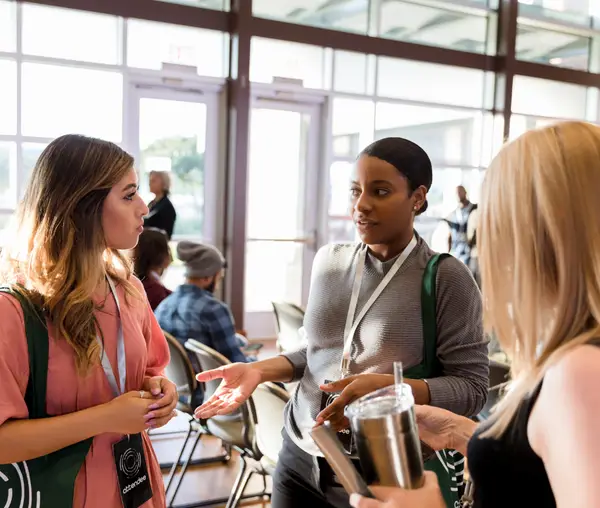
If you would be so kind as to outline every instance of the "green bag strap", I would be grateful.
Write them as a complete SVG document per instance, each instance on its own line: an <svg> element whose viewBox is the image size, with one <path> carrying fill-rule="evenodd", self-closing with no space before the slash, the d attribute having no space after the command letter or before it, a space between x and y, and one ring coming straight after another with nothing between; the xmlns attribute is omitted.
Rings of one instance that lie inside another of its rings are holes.
<svg viewBox="0 0 600 508"><path fill-rule="evenodd" d="M446 253L438 253L431 257L426 266L424 273L422 282L421 301L422 322L424 343L423 356L423 363L427 372L424 377L436 376L440 373L441 367L437 358L437 313L436 286L437 274L440 261L450 255Z"/></svg>
<svg viewBox="0 0 600 508"><path fill-rule="evenodd" d="M21 306L24 316L25 332L27 340L29 357L29 377L25 397L25 401L28 408L30 420L47 417L46 408L46 398L49 348L48 332L42 311L34 305L21 291L8 287L0 287L0 292L9 294L18 300Z"/></svg>

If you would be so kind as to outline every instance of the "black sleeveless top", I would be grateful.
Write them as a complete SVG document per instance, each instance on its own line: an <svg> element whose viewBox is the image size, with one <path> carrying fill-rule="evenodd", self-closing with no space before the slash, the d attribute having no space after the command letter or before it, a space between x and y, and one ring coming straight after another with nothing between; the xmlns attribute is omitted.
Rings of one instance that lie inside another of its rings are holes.
<svg viewBox="0 0 600 508"><path fill-rule="evenodd" d="M543 462L530 446L527 434L528 419L541 390L541 382L531 395L523 400L513 419L501 438L481 438L480 434L487 428L484 423L475 433L467 445L468 468L474 484L474 508L552 508L557 506ZM589 343L600 347L600 340L589 341Z"/></svg>

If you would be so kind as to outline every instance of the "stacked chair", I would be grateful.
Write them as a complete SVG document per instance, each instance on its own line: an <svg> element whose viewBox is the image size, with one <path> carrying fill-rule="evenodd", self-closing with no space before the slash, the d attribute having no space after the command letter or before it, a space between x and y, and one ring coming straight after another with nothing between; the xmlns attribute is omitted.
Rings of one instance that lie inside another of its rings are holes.
<svg viewBox="0 0 600 508"><path fill-rule="evenodd" d="M239 471L230 495L226 498L209 499L186 505L174 505L175 498L188 468L191 454L183 465L177 479L170 476L167 485L168 492L173 485L173 493L167 496L167 506L174 508L192 508L222 504L229 508L236 508L242 499L270 497L267 488L267 476L272 475L282 443L281 432L283 425L283 409L289 397L285 390L271 383L266 383L259 386L251 398L231 415L218 416L205 420L195 420L200 429L192 448L194 448L202 435L211 435L220 439L227 450L235 449L240 455ZM230 364L229 360L213 349L191 338L185 345L185 349L195 355L203 371L210 370ZM261 492L245 495L245 490L252 476L259 474L263 481L263 488ZM205 401L212 396L220 384L220 380L214 380L204 384Z"/></svg>
<svg viewBox="0 0 600 508"><path fill-rule="evenodd" d="M227 443L223 443L223 453L216 456L193 460L194 452L202 436L205 432L194 418L193 413L195 408L191 405L192 395L198 386L195 376L194 370L185 350L181 344L171 335L167 332L163 331L168 343L171 360L165 371L166 377L176 384L179 396L177 408L178 416L185 416L188 426L185 431L176 431L175 434L185 433L184 441L175 461L171 463L161 463L161 469L170 469L166 484L167 497L172 486L178 466L182 466L186 470L191 465L199 465L215 463L227 464L231 457L231 448ZM185 460L183 457L190 441L192 441L192 446ZM153 438L173 433L156 432L152 434Z"/></svg>
<svg viewBox="0 0 600 508"><path fill-rule="evenodd" d="M300 331L303 326L304 316L305 312L299 307L293 304L285 302L272 302L275 316L275 321L277 333L277 345L279 352L286 352L296 350L302 345L303 339Z"/></svg>
<svg viewBox="0 0 600 508"><path fill-rule="evenodd" d="M476 418L477 421L483 421L488 419L494 406L495 406L502 396L503 391L506 387L509 380L510 366L504 363L492 360L490 360L490 376L488 398L486 403Z"/></svg>

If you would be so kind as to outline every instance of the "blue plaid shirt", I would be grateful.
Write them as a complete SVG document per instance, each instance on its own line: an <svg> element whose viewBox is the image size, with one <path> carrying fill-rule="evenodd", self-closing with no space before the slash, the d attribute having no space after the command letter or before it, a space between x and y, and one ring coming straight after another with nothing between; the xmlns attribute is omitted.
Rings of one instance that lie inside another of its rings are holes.
<svg viewBox="0 0 600 508"><path fill-rule="evenodd" d="M155 311L155 315L162 329L171 334L183 344L189 339L194 339L214 349L233 362L247 362L246 358L240 349L238 339L236 338L233 318L229 309L225 304L215 298L213 294L194 285L184 284L179 287L159 304Z"/></svg>

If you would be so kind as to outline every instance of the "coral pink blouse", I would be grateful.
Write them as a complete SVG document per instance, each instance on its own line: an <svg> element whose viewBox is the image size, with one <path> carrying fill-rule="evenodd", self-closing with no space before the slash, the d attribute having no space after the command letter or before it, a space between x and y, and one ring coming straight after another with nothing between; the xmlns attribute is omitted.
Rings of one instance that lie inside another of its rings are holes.
<svg viewBox="0 0 600 508"><path fill-rule="evenodd" d="M88 375L82 378L77 374L72 350L68 344L57 336L55 328L49 323L49 360L47 386L47 414L54 416L66 414L109 402L114 396L102 367L98 365L93 367ZM160 376L170 359L167 342L145 298L141 301L130 296L126 297L122 287L117 286L125 344L126 362L126 391L141 390L145 377ZM0 384L2 391L0 398L0 425L9 419L21 419L29 417L24 398L29 376L28 352L21 306L12 296L0 293ZM73 508L122 508L112 449L112 445L124 436L108 432L95 437L75 484ZM118 380L116 347L117 343L118 315L114 299L109 295L103 309L96 311L96 317L103 333L106 352ZM142 508L164 508L166 504L162 476L158 462L147 434L142 433L153 497ZM142 285L137 279L132 279L141 295L145 295Z"/></svg>

